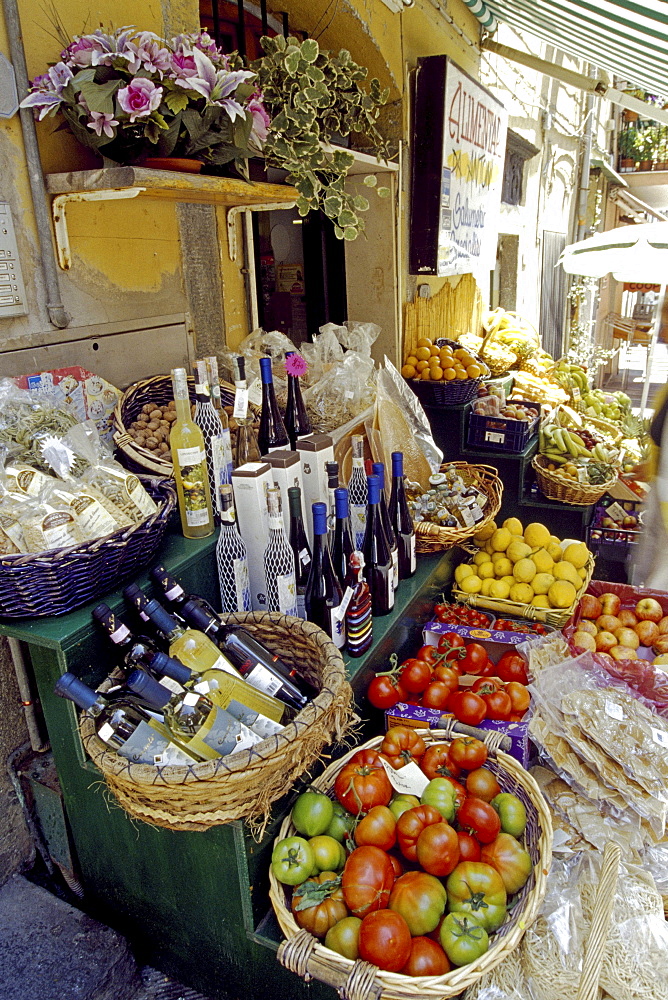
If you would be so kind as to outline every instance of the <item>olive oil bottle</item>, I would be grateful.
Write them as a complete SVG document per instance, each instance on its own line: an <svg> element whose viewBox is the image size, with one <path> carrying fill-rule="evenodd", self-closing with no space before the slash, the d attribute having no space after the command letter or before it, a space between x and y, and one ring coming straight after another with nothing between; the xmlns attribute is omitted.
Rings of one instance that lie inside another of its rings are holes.
<svg viewBox="0 0 668 1000"><path fill-rule="evenodd" d="M183 367L171 370L177 418L171 428L170 443L183 535L188 538L202 538L214 533L214 525L204 441L202 432L191 417L186 371Z"/></svg>

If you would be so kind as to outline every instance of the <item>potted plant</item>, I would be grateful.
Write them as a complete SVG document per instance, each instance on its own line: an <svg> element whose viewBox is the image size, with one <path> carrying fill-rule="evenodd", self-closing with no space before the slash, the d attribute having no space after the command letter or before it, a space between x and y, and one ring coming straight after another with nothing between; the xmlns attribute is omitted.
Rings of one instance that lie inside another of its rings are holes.
<svg viewBox="0 0 668 1000"><path fill-rule="evenodd" d="M634 142L634 158L637 168L642 171L651 170L652 162L653 140L651 126L636 130L636 134Z"/></svg>
<svg viewBox="0 0 668 1000"><path fill-rule="evenodd" d="M618 144L619 164L621 172L628 172L633 170L635 162L634 153L637 129L633 127L629 127L619 133L618 138Z"/></svg>
<svg viewBox="0 0 668 1000"><path fill-rule="evenodd" d="M64 118L59 128L67 128L82 143L98 152L107 161L124 164L159 159L161 167L169 164L162 158L185 158L219 166L234 161L241 165L261 148L268 118L257 93L254 72L232 65L205 32L180 35L169 41L149 32L126 28L107 33L99 29L90 34L77 36L66 44L59 61L34 80L21 106L34 108L39 120L59 114Z"/></svg>

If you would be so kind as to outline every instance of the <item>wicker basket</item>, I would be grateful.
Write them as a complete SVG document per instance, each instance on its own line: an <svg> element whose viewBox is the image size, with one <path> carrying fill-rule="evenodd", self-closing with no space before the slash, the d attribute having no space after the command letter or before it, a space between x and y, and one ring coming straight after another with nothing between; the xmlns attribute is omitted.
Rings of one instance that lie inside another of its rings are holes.
<svg viewBox="0 0 668 1000"><path fill-rule="evenodd" d="M480 386L485 378L489 377L489 368L487 373L476 379L457 380L440 382L427 381L420 379L406 379L407 383L423 405L430 406L452 406L463 405L477 397Z"/></svg>
<svg viewBox="0 0 668 1000"><path fill-rule="evenodd" d="M575 601L568 609L547 609L508 600L491 598L478 594L473 595L465 593L457 588L453 588L452 595L458 602L472 606L494 611L497 617L516 616L546 623L556 629L562 629L574 613L580 599L587 590L593 574L595 563L594 557L590 555L586 567L586 576L577 592Z"/></svg>
<svg viewBox="0 0 668 1000"><path fill-rule="evenodd" d="M501 506L503 485L494 467L486 465L470 465L464 462L452 462L440 467L442 471L453 466L458 472L465 472L475 486L487 495L488 501L484 510L485 518L470 528L449 528L440 526L430 522L421 522L415 525L417 551L425 553L446 550L471 538L495 517Z"/></svg>
<svg viewBox="0 0 668 1000"><path fill-rule="evenodd" d="M343 736L353 720L352 694L340 652L325 633L312 623L273 612L248 612L221 616L223 622L243 625L251 635L320 688L318 695L278 734L265 740L246 751L189 766L158 767L133 763L112 751L97 736L92 718L83 713L80 728L85 749L102 772L107 784L121 806L134 818L175 831L204 831L215 825L246 819L259 840L268 821L271 804L285 794L297 778L315 763L324 747Z"/></svg>
<svg viewBox="0 0 668 1000"><path fill-rule="evenodd" d="M586 484L570 479L566 480L563 476L555 472L550 471L547 467L550 461L545 455L537 454L533 459L532 464L539 487L546 497L567 504L581 506L589 506L597 502L617 481L617 473L603 484Z"/></svg>
<svg viewBox="0 0 668 1000"><path fill-rule="evenodd" d="M619 427L614 423L603 418L587 416L585 415L586 425L605 433L611 438L614 444L618 446L621 442L623 438L623 433Z"/></svg>
<svg viewBox="0 0 668 1000"><path fill-rule="evenodd" d="M533 862L533 873L516 898L516 904L500 929L490 937L490 949L475 962L438 977L409 977L380 970L362 961L354 962L332 951L307 932L299 928L291 912L287 891L270 872L270 898L279 924L287 940L279 946L278 957L283 965L305 978L315 977L339 989L341 996L381 1000L414 1000L418 997L439 1000L454 996L473 984L486 972L490 971L517 947L525 931L536 917L546 890L547 876L551 862L552 826L548 808L536 783L515 759L495 749L497 734L486 734L490 752L486 766L495 774L502 789L518 795L524 803L528 817L524 840ZM312 785L330 794L338 773L356 751L332 763ZM431 731L420 733L428 745L450 738L447 731ZM288 816L284 821L278 835L279 840L294 833ZM364 745L363 749L377 747L383 738L377 737Z"/></svg>
<svg viewBox="0 0 668 1000"><path fill-rule="evenodd" d="M176 503L176 494L173 483L140 475L141 481L158 506L158 510L144 521L101 538L75 546L51 550L43 553L7 555L0 558L0 616L8 618L29 618L64 614L108 592L146 566L153 557L160 545Z"/></svg>

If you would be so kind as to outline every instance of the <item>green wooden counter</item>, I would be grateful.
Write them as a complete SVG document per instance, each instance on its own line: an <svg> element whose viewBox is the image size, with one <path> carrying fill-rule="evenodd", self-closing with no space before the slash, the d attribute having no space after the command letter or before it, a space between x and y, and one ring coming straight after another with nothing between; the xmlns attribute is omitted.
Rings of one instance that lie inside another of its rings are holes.
<svg viewBox="0 0 668 1000"><path fill-rule="evenodd" d="M131 820L116 804L80 743L75 706L52 693L57 678L68 669L96 687L111 667L108 648L93 626L90 613L97 600L63 617L0 622L0 633L24 641L31 661L59 776L77 867L91 912L129 936L142 958L208 996L232 996L263 1000L269 992L277 998L335 1000L336 991L317 983L306 984L279 966L275 956L279 935L269 911L267 871L275 832L299 790L299 783L275 806L268 832L260 844L255 843L242 822L229 823L202 833L172 832ZM364 714L363 693L370 677L395 650L402 657L415 647L434 600L451 578L453 557L450 553L419 557L417 575L401 584L393 613L374 621L374 645L364 657L345 663ZM196 592L217 604L218 596L214 554L215 537L194 541L169 533L159 558L190 592ZM120 589L103 598L115 610L124 610ZM366 716L365 735L380 731L381 718ZM145 574L137 582L152 591ZM333 747L329 752L336 756L347 748Z"/></svg>

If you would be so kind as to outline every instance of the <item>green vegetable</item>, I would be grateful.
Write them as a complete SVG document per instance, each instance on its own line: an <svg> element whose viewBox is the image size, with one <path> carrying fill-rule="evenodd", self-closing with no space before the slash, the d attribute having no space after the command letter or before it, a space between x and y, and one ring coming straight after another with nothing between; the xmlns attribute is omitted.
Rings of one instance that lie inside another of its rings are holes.
<svg viewBox="0 0 668 1000"><path fill-rule="evenodd" d="M487 932L477 921L469 915L457 913L450 913L445 917L440 930L440 942L448 958L454 965L461 966L469 964L475 961L489 949L489 941Z"/></svg>
<svg viewBox="0 0 668 1000"><path fill-rule="evenodd" d="M274 847L271 864L273 873L280 882L287 885L298 885L310 877L314 870L315 864L313 852L307 841L300 837L289 837L283 839Z"/></svg>

